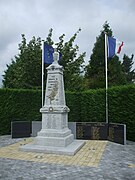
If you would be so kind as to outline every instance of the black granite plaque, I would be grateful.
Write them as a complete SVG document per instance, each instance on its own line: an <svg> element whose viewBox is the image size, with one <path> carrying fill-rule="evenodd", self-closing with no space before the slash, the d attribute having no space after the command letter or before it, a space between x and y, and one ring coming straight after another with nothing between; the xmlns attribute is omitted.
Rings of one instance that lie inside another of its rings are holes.
<svg viewBox="0 0 135 180"><path fill-rule="evenodd" d="M109 127L108 132L108 140L114 142L121 144L125 144L126 142L126 130L125 125L121 124L116 124L110 123L108 129Z"/></svg>
<svg viewBox="0 0 135 180"><path fill-rule="evenodd" d="M17 138L30 137L31 135L31 123L30 122L22 121L14 121L16 122L12 122L11 125L11 132L12 138Z"/></svg>
<svg viewBox="0 0 135 180"><path fill-rule="evenodd" d="M84 139L84 125L81 123L76 123L76 138L79 139Z"/></svg>
<svg viewBox="0 0 135 180"><path fill-rule="evenodd" d="M84 127L84 134L83 132L84 136L84 139L88 140L92 138L92 127L90 123L87 124L87 123L83 125Z"/></svg>
<svg viewBox="0 0 135 180"><path fill-rule="evenodd" d="M107 140L121 144L126 144L126 126L122 124L118 124L108 123L110 124L97 122L91 123L93 122L89 123L89 122L87 123L76 123L76 137L77 139L94 140Z"/></svg>
<svg viewBox="0 0 135 180"><path fill-rule="evenodd" d="M92 123L92 139L95 140L106 140L108 136L108 124L106 123L99 122L97 123Z"/></svg>
<svg viewBox="0 0 135 180"><path fill-rule="evenodd" d="M77 139L94 140L106 140L108 136L108 124L104 123L76 123L76 135Z"/></svg>

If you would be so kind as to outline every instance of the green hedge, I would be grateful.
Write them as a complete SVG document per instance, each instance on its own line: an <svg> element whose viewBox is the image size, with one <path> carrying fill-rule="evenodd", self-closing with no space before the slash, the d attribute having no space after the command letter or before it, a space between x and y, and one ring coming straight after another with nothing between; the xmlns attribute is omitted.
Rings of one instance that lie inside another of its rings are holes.
<svg viewBox="0 0 135 180"><path fill-rule="evenodd" d="M11 125L11 121L26 121L41 120L41 114L39 111L41 107L41 91L31 90L18 90L4 89L0 89L0 134L10 134ZM105 89L99 89L97 90L92 90L81 92L66 92L66 103L70 110L69 117L69 121L80 122L105 122ZM127 86L122 86L110 88L108 91L109 118L109 122L118 123L122 123L127 125L127 139L135 141L135 85L131 85Z"/></svg>
<svg viewBox="0 0 135 180"><path fill-rule="evenodd" d="M83 92L80 94L81 102L80 107L81 105L81 121L86 122L104 122L105 120L105 91L104 89L100 89L98 90L91 90Z"/></svg>
<svg viewBox="0 0 135 180"><path fill-rule="evenodd" d="M12 121L30 121L37 120L41 119L41 115L39 112L39 110L41 106L41 91L22 90L1 89L0 89L0 134L10 134L11 126L10 126Z"/></svg>
<svg viewBox="0 0 135 180"><path fill-rule="evenodd" d="M121 123L126 124L127 126L127 139L135 141L135 85L128 85L130 86L126 86L114 88L109 89L108 97L109 103L109 118L110 122Z"/></svg>

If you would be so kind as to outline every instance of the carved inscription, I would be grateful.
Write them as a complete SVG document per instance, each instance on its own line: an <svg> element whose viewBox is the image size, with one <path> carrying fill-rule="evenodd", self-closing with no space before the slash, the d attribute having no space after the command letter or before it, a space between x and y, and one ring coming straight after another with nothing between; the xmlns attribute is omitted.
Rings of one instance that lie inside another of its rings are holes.
<svg viewBox="0 0 135 180"><path fill-rule="evenodd" d="M57 125L56 122L56 115L52 114L49 114L46 122L46 128L49 129L56 129Z"/></svg>
<svg viewBox="0 0 135 180"><path fill-rule="evenodd" d="M67 114L63 114L62 117L62 128L64 128L68 126L67 123Z"/></svg>
<svg viewBox="0 0 135 180"><path fill-rule="evenodd" d="M52 118L53 118L52 121L52 127L50 128L55 129L56 129L56 115L53 115Z"/></svg>
<svg viewBox="0 0 135 180"><path fill-rule="evenodd" d="M47 130L48 129L52 128L51 127L51 122L48 117L46 125Z"/></svg>

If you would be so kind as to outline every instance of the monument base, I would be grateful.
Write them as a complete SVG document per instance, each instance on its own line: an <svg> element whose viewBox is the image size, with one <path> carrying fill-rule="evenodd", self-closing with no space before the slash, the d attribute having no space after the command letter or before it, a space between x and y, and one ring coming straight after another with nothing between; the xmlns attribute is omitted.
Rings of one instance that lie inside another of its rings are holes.
<svg viewBox="0 0 135 180"><path fill-rule="evenodd" d="M43 146L35 144L32 143L21 146L20 146L19 150L27 152L31 152L44 153L54 154L63 155L75 155L81 148L85 143L85 141L83 140L74 140L72 143L65 147L57 147L47 146Z"/></svg>
<svg viewBox="0 0 135 180"><path fill-rule="evenodd" d="M25 145L20 147L20 150L24 151L44 153L62 154L69 155L73 155L84 145L85 141L79 140L74 140L74 137L68 127L68 115L69 109L66 105L65 100L64 86L63 77L63 67L58 64L58 57L59 53L58 52L54 52L54 61L51 65L47 67L47 80L45 98L44 106L39 110L42 114L42 127L41 131L37 133L37 137L35 137L33 143Z"/></svg>

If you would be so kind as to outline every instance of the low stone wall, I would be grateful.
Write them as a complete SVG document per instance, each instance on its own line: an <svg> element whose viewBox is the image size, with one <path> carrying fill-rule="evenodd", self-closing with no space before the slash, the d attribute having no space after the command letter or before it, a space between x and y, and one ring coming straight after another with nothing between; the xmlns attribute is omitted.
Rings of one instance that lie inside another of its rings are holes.
<svg viewBox="0 0 135 180"><path fill-rule="evenodd" d="M109 124L102 122L68 122L68 126L74 136L75 139L95 140L107 140L121 144L126 144L126 125L122 124L109 123ZM30 122L22 121L11 122L11 132L12 138L30 137L30 136L34 137L38 135L36 134L41 130L42 124L42 122L40 121L32 121L32 125Z"/></svg>

